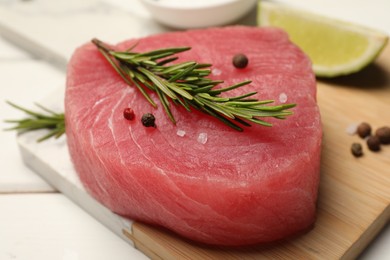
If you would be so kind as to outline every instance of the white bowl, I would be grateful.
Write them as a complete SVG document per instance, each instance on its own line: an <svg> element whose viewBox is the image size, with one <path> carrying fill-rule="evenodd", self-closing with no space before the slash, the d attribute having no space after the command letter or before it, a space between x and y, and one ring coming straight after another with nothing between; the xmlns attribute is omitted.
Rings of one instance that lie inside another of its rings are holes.
<svg viewBox="0 0 390 260"><path fill-rule="evenodd" d="M206 27L226 25L236 21L253 9L258 0L140 0L149 11L155 20L167 26L179 29L202 28Z"/></svg>

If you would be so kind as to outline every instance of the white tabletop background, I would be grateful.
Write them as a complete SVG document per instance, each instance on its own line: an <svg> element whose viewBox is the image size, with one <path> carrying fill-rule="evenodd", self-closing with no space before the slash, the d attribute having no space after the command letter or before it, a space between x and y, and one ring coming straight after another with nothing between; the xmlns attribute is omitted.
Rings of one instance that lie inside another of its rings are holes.
<svg viewBox="0 0 390 260"><path fill-rule="evenodd" d="M104 259L147 259L143 254L133 248L102 225L63 195L59 193L32 171L23 165L17 146L15 133L11 132L0 131L0 260L7 259L57 259L70 260L93 259L97 260ZM0 36L0 128L4 130L8 125L2 122L6 119L19 118L22 114L6 105L4 101L9 100L30 107L32 103L43 99L49 93L65 84L65 71L57 68L43 60L37 59L4 38ZM318 0L286 0L280 2L285 2L320 13L375 28L390 34L390 1L386 0L357 1L353 0L324 1ZM359 258L364 259L390 259L390 227L388 225ZM146 10L135 0L104 0L109 4L122 9L131 16L135 9L145 17L149 18ZM13 0L0 0L0 8L5 6ZM40 0L29 0L31 6ZM67 2L56 0L65 7Z"/></svg>

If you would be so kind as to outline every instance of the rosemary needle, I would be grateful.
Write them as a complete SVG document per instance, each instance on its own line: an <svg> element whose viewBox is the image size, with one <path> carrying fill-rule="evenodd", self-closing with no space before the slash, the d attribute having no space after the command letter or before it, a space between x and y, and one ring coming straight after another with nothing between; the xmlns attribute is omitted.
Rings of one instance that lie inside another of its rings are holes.
<svg viewBox="0 0 390 260"><path fill-rule="evenodd" d="M267 104L273 103L273 100L260 101L250 97L256 94L256 92L250 92L239 96L227 97L218 96L222 93L250 84L252 81L245 81L223 88L215 89L213 88L224 81L218 80L213 80L207 77L211 72L209 68L212 64L203 64L193 61L171 64L171 62L178 59L175 54L190 50L190 47L183 47L160 49L142 53L133 52L135 45L126 51L114 51L101 41L93 38L92 42L98 49L109 63L128 85L137 87L149 103L156 108L156 104L148 93L147 89L156 92L159 99L167 115L173 123L177 123L171 111L171 103L183 105L190 112L192 107L218 119L227 125L239 131L243 131L243 128L238 125L250 126L249 122L266 126L272 126L272 124L263 120L264 117L273 117L279 119L284 119L293 113L288 109L294 108L295 104L287 104L272 106Z"/></svg>
<svg viewBox="0 0 390 260"><path fill-rule="evenodd" d="M29 117L24 119L16 120L5 120L5 122L10 123L16 124L16 126L8 128L4 130L13 130L30 131L42 129L50 129L49 133L48 133L37 140L39 142L46 140L52 137L58 138L65 133L65 119L64 114L55 112L41 105L37 104L35 105L43 111L41 112L33 111L22 107L8 101L6 102L13 107L26 113Z"/></svg>
<svg viewBox="0 0 390 260"><path fill-rule="evenodd" d="M135 45L125 51L114 51L98 39L91 40L96 46L103 56L128 85L136 87L153 107L158 107L148 93L152 91L156 93L169 119L174 123L176 122L171 110L171 103L182 106L188 111L196 109L216 118L225 124L239 131L243 131L242 126L249 126L253 123L265 126L272 126L272 124L262 119L266 117L273 117L279 119L283 119L292 114L291 108L295 107L295 104L269 105L274 100L258 100L251 97L258 92L250 92L237 96L223 97L219 94L250 84L250 79L224 88L213 89L224 80L213 80L207 77L210 73L211 64L201 63L190 61L171 64L179 58L173 55L192 49L188 47L183 47L160 49L142 53L133 52ZM65 114L57 113L37 104L42 111L38 112L27 109L7 101L9 105L26 113L29 117L18 120L5 120L16 125L5 130L12 130L31 131L41 129L50 129L48 133L36 141L40 142L52 137L58 138L65 133Z"/></svg>

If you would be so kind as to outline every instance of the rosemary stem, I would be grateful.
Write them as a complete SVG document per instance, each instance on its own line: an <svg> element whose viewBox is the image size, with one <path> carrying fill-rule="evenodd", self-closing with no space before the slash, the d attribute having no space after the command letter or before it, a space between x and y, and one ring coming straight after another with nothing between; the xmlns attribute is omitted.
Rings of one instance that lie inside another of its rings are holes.
<svg viewBox="0 0 390 260"><path fill-rule="evenodd" d="M100 50L101 48L104 52L108 52L107 53L111 51L106 45L106 44L96 38L94 38L91 40Z"/></svg>
<svg viewBox="0 0 390 260"><path fill-rule="evenodd" d="M158 107L148 92L155 92L168 117L175 125L176 121L171 110L171 103L182 106L190 113L192 108L200 111L219 120L228 126L238 131L244 131L238 124L248 127L253 123L265 126L273 126L260 118L269 117L283 119L292 114L291 108L295 107L295 104L269 105L274 100L258 100L253 97L257 92L253 91L236 96L220 97L221 93L230 91L251 84L250 79L233 85L215 89L217 85L222 84L224 80L214 80L207 77L210 73L211 64L205 63L198 63L193 61L172 64L179 59L174 55L192 49L188 47L180 47L154 50L142 53L133 52L138 42L125 51L116 52L103 42L95 38L91 41L111 66L122 78L128 86L137 88L144 97L153 107ZM14 130L31 131L41 129L49 129L49 133L38 139L38 143L51 137L58 138L65 133L65 115L48 109L40 105L36 104L43 112L32 111L7 101L9 105L26 113L30 117L19 120L5 120L5 122L17 125L5 130Z"/></svg>
<svg viewBox="0 0 390 260"><path fill-rule="evenodd" d="M253 91L238 96L228 97L223 97L219 96L221 93L230 91L251 84L250 80L243 81L230 86L215 89L213 88L224 81L222 80L213 80L207 77L210 73L211 64L205 63L199 63L192 61L170 64L178 59L174 55L181 52L190 50L190 47L180 47L154 50L142 53L133 52L134 45L126 52L117 52L111 49L103 42L95 38L92 41L113 68L124 80L130 86L136 86L148 101L155 107L155 103L147 93L144 87L156 93L169 119L174 123L176 122L170 107L170 102L181 105L190 111L190 107L197 109L220 120L227 125L239 131L243 130L235 124L238 123L246 126L250 125L247 121L266 126L272 125L258 118L261 117L272 117L281 119L293 113L287 109L293 108L296 104L291 104L272 106L267 104L274 102L271 100L260 101L252 97L257 93Z"/></svg>

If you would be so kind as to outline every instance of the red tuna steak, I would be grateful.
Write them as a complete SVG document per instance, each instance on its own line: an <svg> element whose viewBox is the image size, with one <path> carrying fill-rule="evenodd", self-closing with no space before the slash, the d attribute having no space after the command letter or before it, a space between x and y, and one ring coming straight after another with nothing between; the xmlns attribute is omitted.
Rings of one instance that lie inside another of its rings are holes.
<svg viewBox="0 0 390 260"><path fill-rule="evenodd" d="M289 41L287 34L280 30L271 28L238 27L230 27L167 33L124 42L114 47L119 50L128 48L138 41L135 51L140 52L167 47L192 46L191 50L179 55L179 61L195 60L202 63L213 63L211 78L225 80L221 87L249 79L253 81L250 85L235 90L234 94L256 91L259 100L275 99L276 103L285 102L298 104L293 110L294 114L285 120L267 119L274 127L254 125L241 132L234 130L212 117L197 111L188 112L173 104L172 111L177 121L176 126L169 120L159 102L155 110L135 88L127 86L92 44L86 44L75 51L68 68L65 105L67 137L71 158L85 188L99 201L114 212L132 219L165 227L187 238L210 244L223 245L244 245L268 242L290 237L311 227L315 219L322 133L319 110L316 103L316 84L310 62L304 53ZM250 60L246 69L237 69L232 64L232 57L238 53L245 53ZM145 128L140 121L141 115L152 111L156 118L156 128ZM124 120L123 112L126 107L132 108L136 116L135 121ZM158 96L151 95L157 102Z"/></svg>

